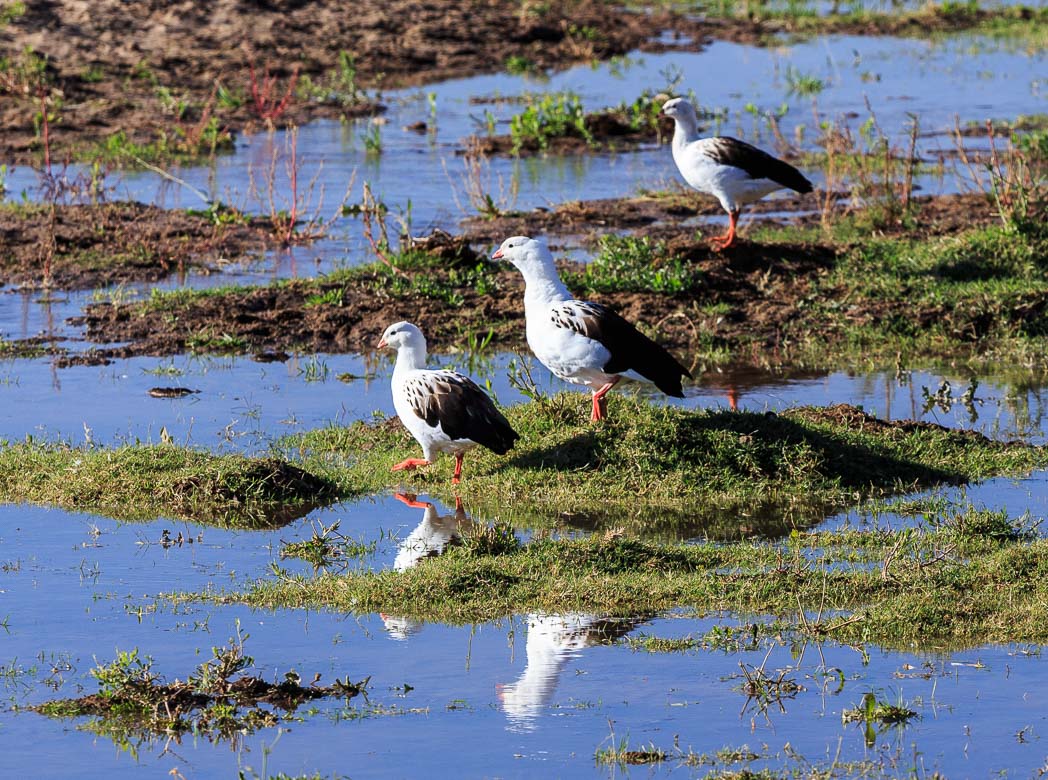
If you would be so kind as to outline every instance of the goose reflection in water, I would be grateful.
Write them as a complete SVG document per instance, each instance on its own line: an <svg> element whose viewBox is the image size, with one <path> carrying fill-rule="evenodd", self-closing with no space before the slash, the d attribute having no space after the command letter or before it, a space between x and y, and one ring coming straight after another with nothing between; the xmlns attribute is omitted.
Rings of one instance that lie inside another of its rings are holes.
<svg viewBox="0 0 1048 780"><path fill-rule="evenodd" d="M410 507L424 510L421 522L400 544L393 566L395 571L404 571L413 567L424 558L440 555L447 546L456 542L476 524L466 513L461 500L457 495L455 512L441 515L435 504L429 501L419 501L416 496L397 492L394 497ZM409 618L380 614L387 632L395 639L405 640L422 628L424 622Z"/></svg>
<svg viewBox="0 0 1048 780"><path fill-rule="evenodd" d="M536 728L538 718L551 702L561 673L570 662L580 656L583 649L595 645L608 643L628 633L645 618L611 619L583 613L547 614L535 613L527 616L526 663L524 671L515 683L498 685L498 696L509 721L509 729L515 731L530 731Z"/></svg>

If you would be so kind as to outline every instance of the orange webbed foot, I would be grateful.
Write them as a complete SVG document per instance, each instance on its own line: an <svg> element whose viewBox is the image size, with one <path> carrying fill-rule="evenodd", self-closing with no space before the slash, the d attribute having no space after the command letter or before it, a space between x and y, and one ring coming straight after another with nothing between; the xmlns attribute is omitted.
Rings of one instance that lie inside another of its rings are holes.
<svg viewBox="0 0 1048 780"><path fill-rule="evenodd" d="M419 467L430 465L430 461L425 459L409 458L391 467L391 471L412 470Z"/></svg>

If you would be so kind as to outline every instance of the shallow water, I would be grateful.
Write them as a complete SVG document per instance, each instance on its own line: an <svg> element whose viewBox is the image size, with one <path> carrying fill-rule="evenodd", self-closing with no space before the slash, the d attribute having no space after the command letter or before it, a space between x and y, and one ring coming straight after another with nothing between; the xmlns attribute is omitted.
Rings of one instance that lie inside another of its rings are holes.
<svg viewBox="0 0 1048 780"><path fill-rule="evenodd" d="M753 617L675 613L612 621L593 615L525 615L478 627L426 624L396 616L261 610L197 603L176 605L159 595L177 591L234 589L279 568L308 574L309 564L279 557L281 546L333 525L364 549L340 566L405 569L481 517L460 517L437 501L432 513L385 495L326 508L274 531L230 531L183 522L122 523L93 515L30 506L0 505L0 734L8 773L42 777L134 777L178 772L186 778L316 772L357 777L438 774L460 776L707 775L712 766L684 767L674 758L654 768L596 765L593 752L620 744L710 753L730 745L766 755L749 766L793 767L786 745L817 765L870 759L887 775L1028 776L1044 763L1046 668L1037 649L1010 646L904 652L868 648L868 660L851 648L760 641L755 648L650 655L621 643L628 637L702 637L714 627L747 624ZM503 75L460 80L390 96L381 156L367 156L360 138L367 123L320 122L300 129L299 155L325 188L326 215L355 173L354 202L364 180L418 232L436 226L452 229L465 211L458 145L489 107L504 130L513 105L471 105L471 96L572 89L595 109L665 84L664 68L674 64L707 107L728 109L721 130L753 138L761 123L741 109L749 101L762 110L788 109L781 125L789 138L812 121L812 99L788 94L788 71L825 80L816 106L828 118L855 111L863 121L867 95L885 132L897 138L915 111L925 131L946 130L957 113L963 121L1044 111L1044 55L969 35L929 42L837 36L768 50L716 42L699 54L644 55L642 62L574 68L540 82ZM285 364L258 364L246 358L143 358L58 370L44 360L0 361L0 439L38 436L109 445L162 438L220 451L260 452L285 433L392 413L388 361L350 355L303 355ZM120 746L85 729L87 720L55 721L14 707L95 690L90 668L136 646L167 678L183 677L235 632L239 621L260 675L274 680L293 667L304 677L371 679L368 701L322 702L302 721L214 746L201 737ZM753 371L706 375L679 404L694 408L725 406L729 387L737 388L743 410L776 410L799 404L854 403L882 417L922 419L1040 444L1046 441L1044 382L1004 369L981 380L970 408L957 401L971 377L944 371L829 373L784 377ZM522 208L578 198L613 197L677 181L668 149L622 154L491 161L486 186L517 188L506 204ZM170 279L163 287L245 283L312 274L367 260L355 220L336 221L328 239L215 275ZM279 135L242 138L234 155L179 174L225 200L258 209L248 190L286 141ZM63 324L93 296L81 291L42 305L35 294L0 295L0 338L55 334L77 347L80 332ZM1038 518L1048 515L1048 471L932 494ZM919 720L880 733L869 747L860 726L841 724L841 712L870 691L918 710ZM805 689L762 714L740 691L740 663L785 671ZM173 206L198 206L197 197L144 173L121 175L116 193ZM509 354L474 361L440 357L488 380L502 404L522 400L506 376ZM826 520L820 527L906 525L918 519L854 509ZM419 136L400 127L428 116L427 92L434 92L438 113L435 133ZM184 386L199 391L182 399L151 399L149 387ZM21 168L8 177L9 198L34 185L32 172ZM944 380L950 381L952 405L925 406ZM539 388L558 391L564 386L536 367ZM927 191L951 191L956 182L922 178ZM926 156L949 141L934 137L920 142ZM146 284L118 294L148 293Z"/></svg>
<svg viewBox="0 0 1048 780"><path fill-rule="evenodd" d="M1037 741L1046 717L1036 692L1047 683L1036 649L1009 646L918 654L870 649L868 663L852 648L764 641L741 651L705 650L654 655L607 643L621 637L701 638L715 626L749 625L730 615L695 617L682 613L609 622L593 615L527 615L493 624L461 627L415 623L391 617L262 610L199 604L173 606L152 598L158 593L206 587L231 588L266 573L271 562L293 569L297 566L278 559L279 544L309 530L305 522L273 532L230 532L180 523L129 524L42 508L0 507L4 633L0 639L6 767L14 771L32 766L34 777L101 776L128 777L177 769L187 777L231 776L237 768L362 776L412 775L433 770L433 760L451 745L469 745L454 758L456 776L607 775L610 769L594 765L593 753L626 737L634 750L650 743L671 753L674 742L697 753L747 745L757 753L779 753L787 743L812 762L871 760L901 763L888 777L917 765L953 776L984 776L1000 770L1027 775L1044 760ZM239 620L259 674L272 680L292 667L302 675L371 677L368 701L322 702L301 722L217 745L188 735L178 744L159 740L124 749L81 728L86 721L54 720L10 708L96 688L88 670L133 646L154 658L154 669L169 678L185 675L234 633ZM878 733L874 747L865 746L862 726L841 724L841 710L858 705L867 691L917 710L919 720ZM740 663L785 672L805 689L762 713L741 691ZM388 498L344 508L352 527L380 525L404 542L419 513ZM157 543L162 527L197 541L166 549ZM387 539L365 565L388 566L395 549ZM651 772L705 775L709 767L679 768L672 759ZM782 756L753 762L782 767Z"/></svg>
<svg viewBox="0 0 1048 780"><path fill-rule="evenodd" d="M24 359L0 361L0 438L15 440L29 435L103 444L159 441L162 429L177 442L212 449L258 452L283 434L371 418L374 412L394 415L390 387L392 361L387 355L295 355L286 363L257 363L247 357L205 357L135 358L116 361L106 366L79 366L56 370L46 360ZM778 410L799 405L853 404L886 419L922 419L953 427L975 430L993 438L1045 443L1048 396L1040 383L1000 376L980 376L971 405L959 401L972 377L936 371L854 373L846 372L810 372L799 377L747 370L708 373L686 388L685 399L669 399L643 385L627 384L615 392L645 392L658 401L689 408L726 407L730 387L738 394L740 408L755 411ZM473 358L466 356L433 356L429 364L465 371L491 390L502 404L510 405L526 399L510 379L509 365L521 362L516 354L500 353ZM571 388L525 355L538 389L551 393ZM182 387L196 392L181 398L152 398L147 392L153 387ZM929 405L925 396L936 392L948 381L953 404Z"/></svg>
<svg viewBox="0 0 1048 780"><path fill-rule="evenodd" d="M868 101L883 132L901 145L912 117L919 116L922 133L950 131L956 119L978 122L1046 111L1045 53L989 38L964 34L931 41L878 37L828 36L801 43L765 48L715 41L700 51L631 56L614 64L574 67L541 80L499 73L449 81L420 90L387 93L382 99L390 108L381 121L382 153L369 155L362 140L368 121L312 123L298 130L302 214L331 218L347 190L349 203L359 203L364 181L390 209L389 226L407 225L415 235L437 227L454 231L459 220L471 212L462 157L455 155L467 134L485 132L485 111L491 111L499 133L508 133L508 119L521 108L515 102L474 105L470 98L575 91L590 110L632 100L646 89L660 90L679 75L679 91L694 90L702 106L724 115L715 128L774 148L766 122L745 109L748 104L759 113L787 111L780 122L784 137L806 148L816 136L815 117L846 120L855 132L869 116ZM526 209L570 200L629 196L642 188L659 189L680 184L667 146L629 153L492 159L480 174L481 185L505 207ZM286 134L242 136L234 154L216 158L214 166L183 169L177 175L210 196L253 212L268 213L268 172L276 156L274 195L277 208L289 207ZM270 278L311 274L369 260L358 219L343 218L332 223L326 239L293 252L270 255L260 272ZM125 172L112 178L113 195L171 207L202 207L201 197L150 172ZM7 198L33 197L36 181L31 170L19 167L8 176ZM952 192L966 185L955 174L919 176L917 185L929 193ZM917 150L928 160L954 148L952 140L942 135L921 139ZM801 75L820 79L824 89L814 97L792 93L790 84ZM432 132L420 134L402 129L418 120L429 122ZM215 277L190 276L191 285L215 284ZM438 112L434 124L427 95L432 95Z"/></svg>

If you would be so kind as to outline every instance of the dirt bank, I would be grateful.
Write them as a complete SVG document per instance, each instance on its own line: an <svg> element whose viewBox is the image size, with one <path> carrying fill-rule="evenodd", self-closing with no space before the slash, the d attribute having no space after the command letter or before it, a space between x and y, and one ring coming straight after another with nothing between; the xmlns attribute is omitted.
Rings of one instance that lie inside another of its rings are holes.
<svg viewBox="0 0 1048 780"><path fill-rule="evenodd" d="M51 265L51 286L63 289L87 289L137 282L153 282L176 272L214 270L229 263L246 261L274 244L264 220L245 218L216 224L216 219L204 212L163 209L132 202L116 202L80 205L36 205L0 205L0 285L42 286L48 259Z"/></svg>
<svg viewBox="0 0 1048 780"><path fill-rule="evenodd" d="M528 68L545 69L668 45L652 41L664 30L674 28L688 47L701 45L703 24L664 13L632 13L595 0L531 4L515 2L456 3L445 0L344 3L339 0L218 0L212 3L147 1L136 3L133 15L124 0L27 0L25 13L0 30L0 53L18 62L27 45L48 59L42 77L9 68L8 98L0 107L0 159L17 162L40 159L40 125L33 122L36 86L45 82L54 117L50 142L57 157L123 132L133 144L152 144L162 137L172 150L198 133L210 121L233 133L262 127L292 86L287 104L270 119L280 124L322 117L356 116L380 110L373 89L406 86L504 69L511 58ZM266 69L276 80L266 89Z"/></svg>

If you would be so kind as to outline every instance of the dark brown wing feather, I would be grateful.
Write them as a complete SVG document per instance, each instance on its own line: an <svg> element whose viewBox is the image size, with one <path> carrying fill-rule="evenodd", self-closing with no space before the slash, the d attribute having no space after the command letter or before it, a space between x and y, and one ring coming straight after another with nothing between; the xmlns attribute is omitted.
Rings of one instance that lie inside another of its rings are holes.
<svg viewBox="0 0 1048 780"><path fill-rule="evenodd" d="M605 373L616 374L632 370L653 382L662 392L675 397L683 397L682 377L691 377L690 373L665 349L646 336L614 311L602 304L579 301L571 301L551 309L552 322L559 327L569 328L600 343L612 354L602 369Z"/></svg>
<svg viewBox="0 0 1048 780"><path fill-rule="evenodd" d="M753 179L765 178L801 193L812 192L812 184L795 167L746 142L725 135L708 139L707 154L711 159L720 164L733 166L742 169Z"/></svg>
<svg viewBox="0 0 1048 780"><path fill-rule="evenodd" d="M432 427L440 426L444 433L452 439L469 439L499 454L507 452L519 437L488 395L468 377L452 371L431 371L408 380L405 384L406 396L414 412Z"/></svg>

